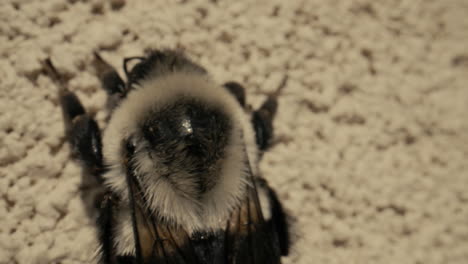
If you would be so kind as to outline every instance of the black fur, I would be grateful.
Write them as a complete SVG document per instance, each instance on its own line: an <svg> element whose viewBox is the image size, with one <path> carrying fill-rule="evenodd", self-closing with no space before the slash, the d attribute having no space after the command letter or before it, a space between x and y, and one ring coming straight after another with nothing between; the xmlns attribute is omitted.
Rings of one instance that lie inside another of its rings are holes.
<svg viewBox="0 0 468 264"><path fill-rule="evenodd" d="M178 185L177 179L172 179L172 175L176 174L182 170L186 172L197 181L199 187L197 191L199 196L208 191L215 185L220 169L220 161L224 156L224 150L229 138L231 129L230 118L219 109L203 104L195 100L182 99L154 112L148 113L148 117L144 123L141 129L145 138L152 147L148 151L151 156L155 158L156 166L167 168L168 174L164 175L174 186Z"/></svg>
<svg viewBox="0 0 468 264"><path fill-rule="evenodd" d="M195 254L197 255L199 263L207 263L220 264L225 263L226 258L225 245L225 233L220 231L214 233L210 232L200 232L193 234L191 238L191 242L194 248Z"/></svg>
<svg viewBox="0 0 468 264"><path fill-rule="evenodd" d="M182 54L178 52L170 50L152 50L147 56L140 58L140 60L130 71L126 70L127 74L127 87L133 87L134 84L138 84L151 73L151 77L154 78L174 72L197 72L202 74L206 74L206 70L202 67L194 63Z"/></svg>

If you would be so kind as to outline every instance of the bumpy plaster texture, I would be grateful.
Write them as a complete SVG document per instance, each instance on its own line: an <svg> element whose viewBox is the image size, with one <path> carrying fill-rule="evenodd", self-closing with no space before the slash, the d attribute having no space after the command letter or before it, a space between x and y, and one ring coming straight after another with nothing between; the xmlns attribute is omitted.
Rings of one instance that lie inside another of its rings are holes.
<svg viewBox="0 0 468 264"><path fill-rule="evenodd" d="M181 48L208 69L218 82L238 80L248 88L248 102L257 107L267 92L276 88L285 74L289 74L289 82L281 97L279 113L275 122L277 142L260 163L263 174L277 190L291 216L295 245L285 263L468 263L468 65L468 2L461 0L430 1L408 0L372 1L368 0L242 1L129 1L1 0L0 8L0 263L90 263L97 246L92 216L83 200L80 167L69 158L69 146L64 143L64 129L57 101L57 88L43 72L41 60L50 57L89 110L94 113L101 126L105 128L104 95L91 64L93 51L97 50L120 70L123 57L139 55L149 48Z"/></svg>

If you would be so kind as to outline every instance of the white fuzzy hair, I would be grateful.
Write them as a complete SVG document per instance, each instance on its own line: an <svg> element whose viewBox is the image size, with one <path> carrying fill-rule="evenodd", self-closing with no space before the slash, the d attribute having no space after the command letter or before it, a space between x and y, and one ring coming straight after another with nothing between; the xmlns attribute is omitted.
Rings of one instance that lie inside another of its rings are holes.
<svg viewBox="0 0 468 264"><path fill-rule="evenodd" d="M221 165L221 171L216 185L196 201L182 195L165 179L160 175L147 151L139 151L147 146L136 146L135 158L136 170L144 190L144 194L148 207L159 219L179 224L189 233L199 230L212 230L224 227L228 216L233 208L239 204L244 195L245 189L250 173L257 174L257 150L255 142L255 137L248 113L245 113L235 99L226 89L215 84L208 76L197 73L179 72L156 78L144 80L139 87L131 91L115 110L109 123L103 135L103 151L106 163L110 169L104 176L105 182L112 190L121 195L123 201L128 205L128 193L123 153L124 153L122 141L132 136L141 135L140 127L143 120L148 113L182 98L193 98L216 108L226 114L230 119L232 129ZM119 250L127 252L135 247L129 236L131 228L130 221L122 221L117 227L117 237L125 238L125 243L117 245ZM250 171L245 165L250 164ZM139 144L145 141L137 140Z"/></svg>

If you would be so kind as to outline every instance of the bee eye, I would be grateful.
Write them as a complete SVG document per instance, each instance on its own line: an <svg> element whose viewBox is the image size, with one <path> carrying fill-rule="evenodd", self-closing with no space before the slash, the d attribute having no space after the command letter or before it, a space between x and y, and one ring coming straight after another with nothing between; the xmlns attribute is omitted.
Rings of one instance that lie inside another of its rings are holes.
<svg viewBox="0 0 468 264"><path fill-rule="evenodd" d="M132 155L134 154L136 148L136 144L137 144L136 140L132 135L131 138L130 136L126 142L125 147L127 154Z"/></svg>

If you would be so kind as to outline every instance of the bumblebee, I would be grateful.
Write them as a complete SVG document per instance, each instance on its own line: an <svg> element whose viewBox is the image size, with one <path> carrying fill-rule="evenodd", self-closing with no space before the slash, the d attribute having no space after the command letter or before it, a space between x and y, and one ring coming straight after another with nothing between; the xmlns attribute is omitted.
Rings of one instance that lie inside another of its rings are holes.
<svg viewBox="0 0 468 264"><path fill-rule="evenodd" d="M126 263L146 264L155 263L179 264L204 263L281 263L281 257L288 254L290 244L287 217L275 193L260 174L258 164L263 152L270 147L273 136L273 120L278 107L277 99L279 92L286 84L286 77L277 92L269 95L266 101L255 111L246 105L244 88L235 81L218 86L203 67L193 62L181 52L172 50L153 50L144 56L125 58L123 62L126 79L125 83L115 69L98 54L94 52L94 62L103 87L108 95L110 116L106 129L101 132L95 120L85 109L76 95L68 89L66 83L48 58L45 62L50 76L58 83L60 104L62 108L68 140L73 154L96 179L105 191L99 199L97 226L100 245L99 262L103 264Z"/></svg>

